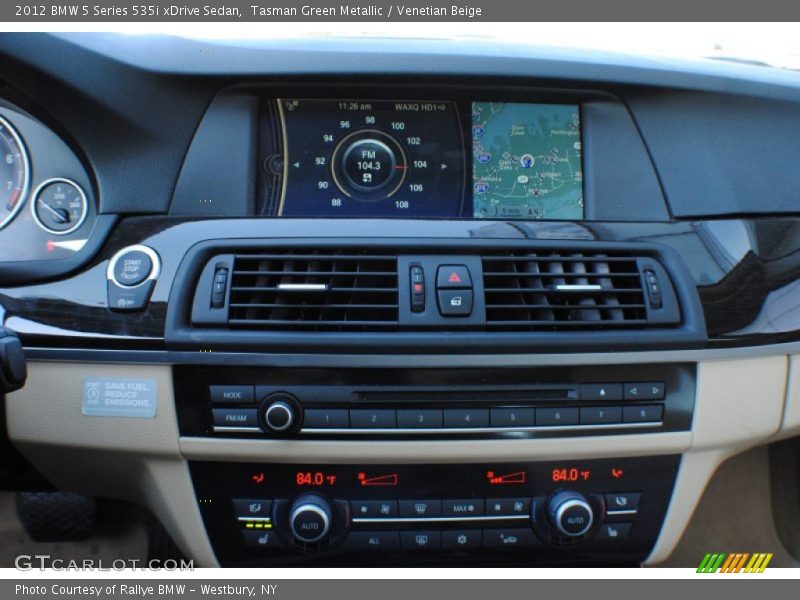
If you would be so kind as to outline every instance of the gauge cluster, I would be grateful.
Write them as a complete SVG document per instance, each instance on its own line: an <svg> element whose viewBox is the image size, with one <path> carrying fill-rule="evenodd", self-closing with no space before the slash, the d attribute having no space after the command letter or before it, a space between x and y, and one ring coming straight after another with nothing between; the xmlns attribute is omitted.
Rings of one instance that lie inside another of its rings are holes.
<svg viewBox="0 0 800 600"><path fill-rule="evenodd" d="M267 101L268 149L260 162L269 175L262 182L258 212L265 216L298 217L357 217L580 220L584 218L580 107L576 104L450 101L279 99Z"/></svg>
<svg viewBox="0 0 800 600"><path fill-rule="evenodd" d="M0 165L0 230L9 223L16 215L22 207L28 190L30 178L30 168L26 149L19 135L10 123L4 118L0 117L0 154L2 158Z"/></svg>
<svg viewBox="0 0 800 600"><path fill-rule="evenodd" d="M0 265L10 263L72 259L89 244L90 236L97 219L97 213L89 177L81 162L67 144L53 132L28 114L6 105L0 105Z"/></svg>

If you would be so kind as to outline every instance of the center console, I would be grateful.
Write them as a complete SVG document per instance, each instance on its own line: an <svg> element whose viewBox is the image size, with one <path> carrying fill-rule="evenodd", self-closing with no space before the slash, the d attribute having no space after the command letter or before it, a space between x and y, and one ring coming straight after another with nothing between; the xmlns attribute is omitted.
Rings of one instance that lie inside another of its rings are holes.
<svg viewBox="0 0 800 600"><path fill-rule="evenodd" d="M450 442L562 438L567 445L577 437L689 431L694 403L695 369L691 364L537 368L413 369L279 369L174 367L175 390L181 434L190 438L268 440L285 443L290 457L292 444L316 440L321 446L333 440L374 443L429 440L430 446L415 463L332 462L290 463L191 461L190 470L206 528L221 564L240 566L269 564L417 562L573 563L577 562L636 563L647 557L661 528L681 459L678 455L588 460L560 459L520 462L437 463L436 445Z"/></svg>

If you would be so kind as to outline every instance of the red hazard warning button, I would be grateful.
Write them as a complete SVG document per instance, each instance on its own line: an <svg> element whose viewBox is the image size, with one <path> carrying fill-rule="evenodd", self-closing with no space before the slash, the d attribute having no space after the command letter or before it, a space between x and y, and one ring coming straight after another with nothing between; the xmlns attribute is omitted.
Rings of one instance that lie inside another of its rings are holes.
<svg viewBox="0 0 800 600"><path fill-rule="evenodd" d="M437 289L468 289L472 288L470 273L465 265L442 265L438 267L437 278Z"/></svg>

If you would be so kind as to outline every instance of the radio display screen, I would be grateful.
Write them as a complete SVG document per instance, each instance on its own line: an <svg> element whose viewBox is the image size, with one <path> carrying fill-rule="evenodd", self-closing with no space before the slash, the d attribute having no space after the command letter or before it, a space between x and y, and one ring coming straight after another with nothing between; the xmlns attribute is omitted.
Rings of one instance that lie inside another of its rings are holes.
<svg viewBox="0 0 800 600"><path fill-rule="evenodd" d="M580 220L584 218L580 109L579 105L494 102L311 100L281 99L267 101L267 133L262 127L259 162L264 170L259 179L257 211L264 216L314 217L514 219L523 220Z"/></svg>

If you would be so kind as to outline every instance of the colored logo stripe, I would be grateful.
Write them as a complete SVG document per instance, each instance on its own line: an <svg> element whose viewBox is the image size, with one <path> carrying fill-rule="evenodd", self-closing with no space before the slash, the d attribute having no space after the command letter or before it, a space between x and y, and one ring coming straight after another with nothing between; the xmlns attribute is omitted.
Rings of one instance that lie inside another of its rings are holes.
<svg viewBox="0 0 800 600"><path fill-rule="evenodd" d="M745 573L763 573L773 556L773 553L757 553L759 554L754 554L750 562L745 569Z"/></svg>
<svg viewBox="0 0 800 600"><path fill-rule="evenodd" d="M773 556L773 553L735 553L731 554L721 553L706 553L696 571L698 573L713 573L717 572L724 573L763 573Z"/></svg>

